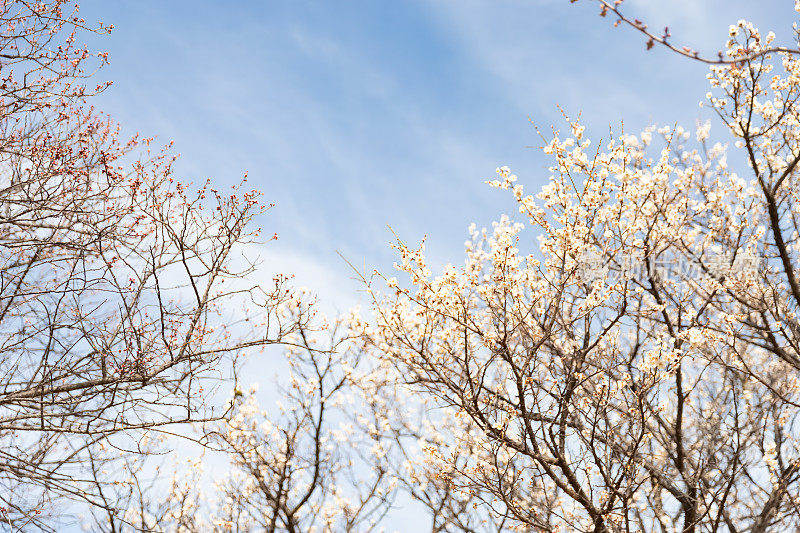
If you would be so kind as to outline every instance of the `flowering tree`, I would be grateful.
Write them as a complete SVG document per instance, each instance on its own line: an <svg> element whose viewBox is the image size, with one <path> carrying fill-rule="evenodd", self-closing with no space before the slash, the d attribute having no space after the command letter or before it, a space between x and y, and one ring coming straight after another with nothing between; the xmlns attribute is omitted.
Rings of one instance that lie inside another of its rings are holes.
<svg viewBox="0 0 800 533"><path fill-rule="evenodd" d="M693 136L682 128L648 128L640 136L624 135L593 145L580 122L569 122L569 133L544 140L544 152L553 158L550 183L536 196L528 195L507 167L490 185L512 191L521 215L539 234L538 250L531 246L523 225L504 217L489 231L471 229L463 268L448 266L440 276L432 275L422 246L416 249L398 241L399 269L408 281L386 277L387 295L370 285L375 304L373 322L366 332L375 356L395 366L419 395L452 410L468 429L426 449L429 461L460 492L475 495L498 516L508 517L510 526L530 531L785 531L800 528L800 421L799 220L800 160L800 61L795 48L781 48L744 21L731 28L725 54L711 67L709 104L734 138L735 150L709 140L709 124L700 125ZM740 161L748 176L739 177L728 161Z"/></svg>
<svg viewBox="0 0 800 533"><path fill-rule="evenodd" d="M172 177L173 156L164 150L151 150L149 139L120 140L117 125L90 107L90 96L108 85L86 85L107 57L75 45L82 31L107 32L111 27L90 27L62 0L43 2L4 1L0 7L0 360L3 366L0 387L0 520L14 528L53 527L55 499L65 496L117 513L119 503L104 496L114 480L108 462L140 453L142 433L184 422L218 419L225 410L212 408L215 388L237 366L233 363L244 351L270 343L294 326L267 320L273 307L290 296L281 278L268 290L246 281L254 265L238 259L244 246L258 236L248 228L252 216L261 211L257 194L238 187L226 195L205 185L195 192ZM225 311L225 321L214 319Z"/></svg>
<svg viewBox="0 0 800 533"><path fill-rule="evenodd" d="M329 323L323 318L307 323L282 340L289 346L285 354L288 369L277 387L280 397L274 409L261 410L253 387L248 391L234 389L231 416L213 425L208 445L229 460L228 474L208 481L199 470L200 461L192 460L191 475L177 474L167 489L128 483L122 491L129 510L125 515L97 521L92 527L106 531L118 531L129 525L144 531L379 531L398 521L397 507L402 507L401 523L428 524L432 531L489 532L502 530L504 520L477 508L478 498L455 488L445 476L425 462L421 449L453 439L464 428L426 410L428 406L410 397L392 367L373 357L362 345L366 324L354 313ZM309 316L300 298L280 311L287 316Z"/></svg>

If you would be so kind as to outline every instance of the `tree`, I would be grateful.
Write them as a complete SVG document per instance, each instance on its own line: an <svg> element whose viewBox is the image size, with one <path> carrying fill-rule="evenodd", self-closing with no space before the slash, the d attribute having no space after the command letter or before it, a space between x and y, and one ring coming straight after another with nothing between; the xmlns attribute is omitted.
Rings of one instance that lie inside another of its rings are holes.
<svg viewBox="0 0 800 533"><path fill-rule="evenodd" d="M151 149L151 139L120 140L118 126L90 106L91 97L109 84L86 88L96 69L106 62L106 54L93 55L75 43L83 32L110 32L111 26L90 27L62 0L43 2L3 2L0 14L0 301L0 454L0 518L11 527L51 529L58 525L56 501L62 497L86 502L116 516L119 503L104 496L118 482L112 474L114 461L135 459L146 432L173 431L177 423L220 419L225 410L214 407L214 393L224 378L234 374L242 354L275 341L294 326L278 320L271 311L292 296L284 278L276 278L274 287L262 287L247 278L256 265L240 259L244 249L258 238L258 231L250 228L252 216L262 211L257 193L238 186L227 195L206 184L194 190L173 177L170 151Z"/></svg>
<svg viewBox="0 0 800 533"><path fill-rule="evenodd" d="M401 518L413 515L415 524L428 522L432 531L490 532L502 530L503 520L478 509L476 496L459 491L437 470L431 469L420 453L421 447L444 443L461 426L447 422L409 396L393 368L373 358L363 345L364 323L355 312L330 322L320 315L283 339L288 370L279 383L280 399L273 409L262 410L256 398L255 387L246 392L238 389L233 392L231 414L208 430L209 446L229 459L228 474L209 483L197 469L202 461L192 458L191 473L174 476L166 491L157 487L128 484L122 495L129 513L93 524L97 530L120 531L127 525L138 531L340 531L357 532L380 531L398 519L397 506L404 508ZM288 315L308 316L300 298L282 310Z"/></svg>
<svg viewBox="0 0 800 533"><path fill-rule="evenodd" d="M800 428L800 362L798 204L800 148L800 64L796 48L773 47L774 34L762 36L750 23L732 25L724 57L711 67L709 104L735 140L735 151L709 141L709 124L698 126L694 138L682 128L649 128L639 136L623 135L593 145L580 122L568 120L570 134L544 139L544 152L553 158L550 183L535 197L527 194L507 167L491 185L512 191L521 214L541 235L537 251L522 225L504 217L489 231L471 230L464 268L448 267L433 277L423 250L398 242L399 268L408 282L385 276L388 295L369 285L374 299L374 322L367 333L375 356L392 363L418 393L458 412L475 429L429 450L429 458L458 489L475 494L524 531L785 531L799 528ZM750 180L738 176L729 162L741 158ZM471 449L465 462L450 452Z"/></svg>

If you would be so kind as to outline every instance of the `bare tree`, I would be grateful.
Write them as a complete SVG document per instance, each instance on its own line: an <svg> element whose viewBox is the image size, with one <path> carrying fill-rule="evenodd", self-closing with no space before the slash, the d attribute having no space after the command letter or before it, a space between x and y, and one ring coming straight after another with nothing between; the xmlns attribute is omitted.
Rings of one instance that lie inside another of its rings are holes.
<svg viewBox="0 0 800 533"><path fill-rule="evenodd" d="M269 312L289 296L282 278L266 289L246 280L255 265L239 258L259 232L249 227L253 215L262 211L257 194L240 186L224 194L206 184L194 190L172 177L173 158L167 150L151 150L150 139L120 140L116 124L90 107L90 96L108 85L85 86L106 56L75 45L83 31L107 32L107 26L91 28L61 0L45 2L7 1L0 6L0 350L0 501L2 522L15 527L52 529L63 509L54 505L64 496L117 512L117 502L103 498L102 484L113 480L106 463L137 452L142 430L165 430L177 423L218 419L225 409L213 409L214 391L222 377L230 377L244 351L259 348L284 334Z"/></svg>

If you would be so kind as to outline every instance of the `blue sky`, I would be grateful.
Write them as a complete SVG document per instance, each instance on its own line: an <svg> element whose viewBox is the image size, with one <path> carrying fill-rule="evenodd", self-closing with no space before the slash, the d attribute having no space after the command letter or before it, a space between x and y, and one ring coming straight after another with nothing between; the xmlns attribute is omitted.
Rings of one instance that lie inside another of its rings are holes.
<svg viewBox="0 0 800 533"><path fill-rule="evenodd" d="M82 5L85 18L115 24L115 32L95 45L110 52L111 64L101 75L116 82L97 103L123 124L124 130L176 141L181 177L199 182L210 176L219 184L234 183L248 170L251 182L278 206L258 223L281 238L264 249L268 271L295 272L299 283L319 292L328 304L342 309L357 300L357 286L337 251L359 266L389 270L392 264L389 225L408 243L426 236L434 263L459 262L466 229L472 221L484 226L514 208L508 195L485 186L497 166L510 165L529 189L537 189L546 181L548 160L534 147L540 144L529 118L541 128L564 125L556 105L575 115L580 112L595 140L623 120L627 131L637 131L650 122L691 125L704 114L697 105L707 90L704 67L657 49L646 53L641 37L598 17L596 5L586 0L571 5L567 0L277 1L140 0L132 2L89 0ZM712 53L724 44L728 25L743 17L782 36L789 36L792 1L627 0L627 11L657 27L669 25L675 39Z"/></svg>

